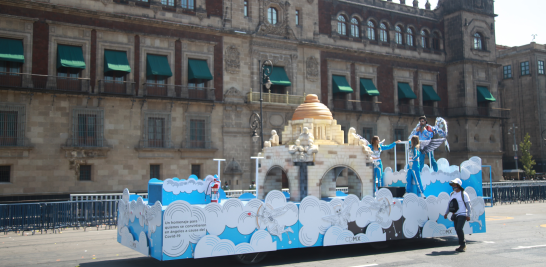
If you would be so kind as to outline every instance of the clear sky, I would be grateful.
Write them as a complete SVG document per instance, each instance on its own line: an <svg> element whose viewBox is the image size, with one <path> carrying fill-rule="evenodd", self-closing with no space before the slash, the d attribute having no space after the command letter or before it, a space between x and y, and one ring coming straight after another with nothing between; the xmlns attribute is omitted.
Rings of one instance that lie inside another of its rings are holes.
<svg viewBox="0 0 546 267"><path fill-rule="evenodd" d="M546 0L495 0L495 12L498 16L495 23L496 31L496 43L500 45L513 46L519 46L528 44L533 40L532 34L538 34L534 42L541 44L546 44L546 33L544 20L546 16ZM433 10L436 7L438 0L429 0ZM423 9L427 0L419 0L419 6ZM410 0L405 2L410 4L414 1ZM392 1L397 3L397 0Z"/></svg>

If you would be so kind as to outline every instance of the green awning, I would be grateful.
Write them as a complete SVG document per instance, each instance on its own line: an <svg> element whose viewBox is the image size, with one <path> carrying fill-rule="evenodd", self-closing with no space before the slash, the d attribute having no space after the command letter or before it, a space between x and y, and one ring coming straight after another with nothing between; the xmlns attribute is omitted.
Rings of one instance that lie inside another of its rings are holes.
<svg viewBox="0 0 546 267"><path fill-rule="evenodd" d="M492 102L496 102L496 100L490 92L486 87L478 86L477 87L477 92L478 102L483 102L487 101Z"/></svg>
<svg viewBox="0 0 546 267"><path fill-rule="evenodd" d="M7 39L1 38L0 39L0 60L3 61L8 61L13 62L24 63L24 52L22 40Z"/></svg>
<svg viewBox="0 0 546 267"><path fill-rule="evenodd" d="M104 72L115 71L127 72L131 72L131 69L128 61L126 52L122 51L104 50Z"/></svg>
<svg viewBox="0 0 546 267"><path fill-rule="evenodd" d="M207 62L204 60L188 59L188 79L191 80L197 79L202 80L211 80L214 78L213 77L209 69Z"/></svg>
<svg viewBox="0 0 546 267"><path fill-rule="evenodd" d="M376 87L371 79L367 79L361 78L360 81L360 94L362 95L366 94L372 96L379 96L380 94Z"/></svg>
<svg viewBox="0 0 546 267"><path fill-rule="evenodd" d="M154 76L154 75L167 77L171 77L172 75L171 69L168 60L166 56L154 55L147 54L147 76Z"/></svg>
<svg viewBox="0 0 546 267"><path fill-rule="evenodd" d="M287 86L291 86L291 83L288 77L284 68L285 67L282 67L274 66L270 76L269 78L272 84L274 85ZM269 71L271 68L271 66L265 66L265 72ZM266 80L264 80L264 83L266 83Z"/></svg>
<svg viewBox="0 0 546 267"><path fill-rule="evenodd" d="M423 92L423 101L440 101L441 99L436 92L432 86L428 85L424 85L422 86Z"/></svg>
<svg viewBox="0 0 546 267"><path fill-rule="evenodd" d="M332 81L333 93L353 93L353 89L350 86L345 77L346 76L341 76L333 75L332 77Z"/></svg>
<svg viewBox="0 0 546 267"><path fill-rule="evenodd" d="M411 88L408 83L404 83L400 82L398 84L398 98L401 99L416 99L417 97Z"/></svg>
<svg viewBox="0 0 546 267"><path fill-rule="evenodd" d="M77 46L58 45L57 63L57 68L66 67L71 68L86 69L86 64L84 60L82 48L83 47Z"/></svg>

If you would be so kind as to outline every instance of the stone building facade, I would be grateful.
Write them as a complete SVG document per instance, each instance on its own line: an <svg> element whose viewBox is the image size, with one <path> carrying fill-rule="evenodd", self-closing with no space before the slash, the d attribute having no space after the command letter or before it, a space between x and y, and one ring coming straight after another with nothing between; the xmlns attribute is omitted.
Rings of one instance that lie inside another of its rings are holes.
<svg viewBox="0 0 546 267"><path fill-rule="evenodd" d="M418 115L426 114L431 125L437 115L446 118L450 127L449 140L451 153L438 151L435 157L446 157L454 166L473 156L480 156L485 164L492 165L495 178L501 178L502 164L501 137L505 115L497 86L500 67L496 61L493 0L456 1L440 0L437 9L419 9L416 1L346 0L259 0L56 0L40 1L0 0L0 39L14 47L12 60L4 58L0 76L0 120L5 121L0 143L0 193L3 197L72 193L144 191L150 177L164 178L217 173L214 158L226 158L220 177L232 189L247 189L253 182L255 169L250 157L259 153L261 144L252 141L248 120L253 112L260 112L259 91L263 92L263 138L268 141L271 130L281 132L306 94L317 94L345 132L352 126L367 139L376 134L388 142L406 138L417 123ZM271 89L261 87L262 64L268 60L274 64ZM384 157L385 166L394 166L394 152L389 150ZM478 87L486 88L486 101L479 94ZM402 168L403 153L398 153L397 165Z"/></svg>
<svg viewBox="0 0 546 267"><path fill-rule="evenodd" d="M527 133L530 135L532 144L531 153L537 164L534 168L538 174L546 172L546 152L544 151L546 144L544 139L546 138L546 107L544 103L546 100L546 78L544 66L544 62L546 62L546 45L533 43L517 47L511 47L497 46L498 54L497 63L503 67L499 71L498 76L501 81L499 87L499 92L501 93L504 107L510 110L510 118L503 130L504 164L504 169L515 169L514 153L513 149L514 141L512 134L508 134L510 127L514 125L518 127L515 132L516 140L518 146L522 142L524 137ZM522 169L522 164L520 161L518 168ZM517 151L517 155L521 156L521 151Z"/></svg>

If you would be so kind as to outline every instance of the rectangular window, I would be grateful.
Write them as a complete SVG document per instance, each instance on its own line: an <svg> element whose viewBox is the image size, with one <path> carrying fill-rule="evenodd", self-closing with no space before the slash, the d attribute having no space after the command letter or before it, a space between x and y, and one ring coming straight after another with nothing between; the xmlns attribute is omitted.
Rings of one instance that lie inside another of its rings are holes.
<svg viewBox="0 0 546 267"><path fill-rule="evenodd" d="M10 182L11 172L11 166L0 166L0 182L4 183L8 183Z"/></svg>
<svg viewBox="0 0 546 267"><path fill-rule="evenodd" d="M78 144L84 146L97 146L97 116L93 114L78 114L78 133L77 131Z"/></svg>
<svg viewBox="0 0 546 267"><path fill-rule="evenodd" d="M194 0L180 0L181 6L182 8L187 9L194 9Z"/></svg>
<svg viewBox="0 0 546 267"><path fill-rule="evenodd" d="M154 164L150 165L150 179L154 178L159 179L160 179L160 165L152 165Z"/></svg>
<svg viewBox="0 0 546 267"><path fill-rule="evenodd" d="M511 65L507 65L509 66L504 66L503 69L503 75L504 79L512 78L512 72Z"/></svg>
<svg viewBox="0 0 546 267"><path fill-rule="evenodd" d="M300 24L300 12L301 11L297 10L295 12L295 18L296 26L299 26Z"/></svg>
<svg viewBox="0 0 546 267"><path fill-rule="evenodd" d="M201 176L201 165L196 164L192 164L191 167L191 174L196 175L199 179Z"/></svg>
<svg viewBox="0 0 546 267"><path fill-rule="evenodd" d="M529 63L528 61L526 62L521 62L521 73L522 77L524 75L528 75L530 74L529 67Z"/></svg>
<svg viewBox="0 0 546 267"><path fill-rule="evenodd" d="M148 120L148 146L151 147L165 147L165 118L149 117Z"/></svg>
<svg viewBox="0 0 546 267"><path fill-rule="evenodd" d="M22 85L22 74L21 76L22 68L22 64L17 62L4 61L0 61L0 85L4 86L15 87L21 87Z"/></svg>
<svg viewBox="0 0 546 267"><path fill-rule="evenodd" d="M80 165L80 171L79 180L82 181L91 181L91 172L92 168L91 165Z"/></svg>
<svg viewBox="0 0 546 267"><path fill-rule="evenodd" d="M17 122L18 120L18 111L0 111L0 146L17 146L18 126Z"/></svg>
<svg viewBox="0 0 546 267"><path fill-rule="evenodd" d="M205 120L194 119L190 119L190 146L193 148L206 148L205 127Z"/></svg>
<svg viewBox="0 0 546 267"><path fill-rule="evenodd" d="M244 2L244 17L248 17L249 15L249 2L250 1L246 0Z"/></svg>
<svg viewBox="0 0 546 267"><path fill-rule="evenodd" d="M162 5L173 6L174 6L174 1L176 0L161 0Z"/></svg>
<svg viewBox="0 0 546 267"><path fill-rule="evenodd" d="M544 61L538 61L538 74L545 74L544 65Z"/></svg>
<svg viewBox="0 0 546 267"><path fill-rule="evenodd" d="M373 138L373 128L365 127L364 127L362 131L362 137L363 137L370 142L371 142L372 136Z"/></svg>

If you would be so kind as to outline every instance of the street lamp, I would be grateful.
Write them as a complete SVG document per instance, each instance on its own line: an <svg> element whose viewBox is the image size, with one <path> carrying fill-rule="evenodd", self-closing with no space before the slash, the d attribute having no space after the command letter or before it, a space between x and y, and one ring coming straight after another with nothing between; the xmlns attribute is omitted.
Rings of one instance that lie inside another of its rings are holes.
<svg viewBox="0 0 546 267"><path fill-rule="evenodd" d="M262 94L264 84L265 85L268 90L269 90L272 84L269 78L271 76L273 69L273 65L271 60L267 60L262 63L259 59L260 73L260 86L259 90L260 96L260 110L259 115L255 112L252 114L249 121L250 127L253 131L252 138L253 142L256 142L260 137L261 145L262 150L264 143L263 136L263 99ZM259 127L260 129L260 135L255 131ZM268 64L271 68L265 68ZM264 79L266 82L264 83Z"/></svg>
<svg viewBox="0 0 546 267"><path fill-rule="evenodd" d="M517 153L518 149L516 141L516 129L518 128L513 122L513 126L511 127L510 128L508 132L509 136L511 133L513 136L514 143L513 145L514 157L516 168L517 176L519 181L519 173L518 162Z"/></svg>

